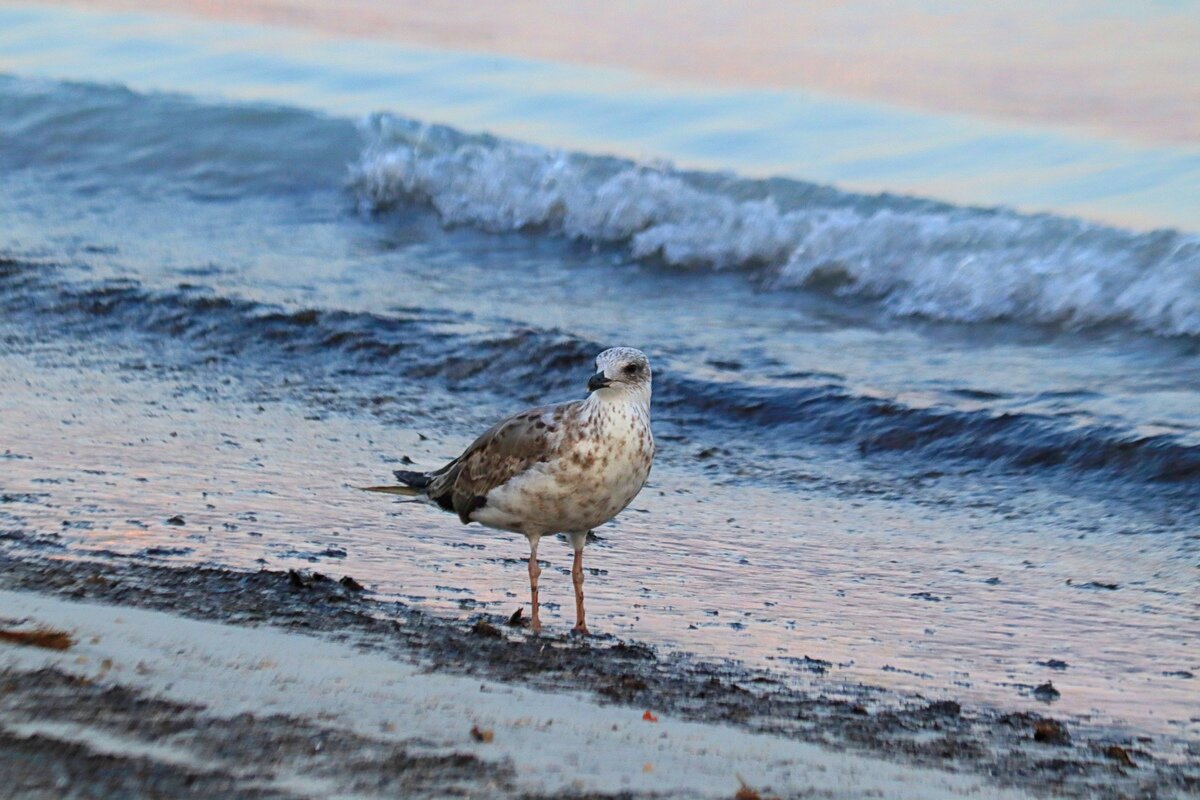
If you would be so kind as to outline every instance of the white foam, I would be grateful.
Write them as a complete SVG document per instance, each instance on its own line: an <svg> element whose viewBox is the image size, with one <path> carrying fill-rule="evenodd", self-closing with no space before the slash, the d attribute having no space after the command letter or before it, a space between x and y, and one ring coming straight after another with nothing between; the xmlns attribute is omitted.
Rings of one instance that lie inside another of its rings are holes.
<svg viewBox="0 0 1200 800"><path fill-rule="evenodd" d="M1167 231L1140 234L1060 217L948 206L902 198L865 197L831 192L817 200L799 190L794 198L759 190L762 199L744 200L663 165L642 165L460 134L379 114L365 124L371 140L353 174L360 197L377 208L403 201L429 202L447 224L467 224L493 231L540 229L578 239L627 245L635 258L658 258L674 266L701 269L754 269L764 271L768 284L778 288L810 287L878 300L889 313L963 322L1006 320L1073 326L1121 324L1162 335L1200 335L1200 237Z"/></svg>

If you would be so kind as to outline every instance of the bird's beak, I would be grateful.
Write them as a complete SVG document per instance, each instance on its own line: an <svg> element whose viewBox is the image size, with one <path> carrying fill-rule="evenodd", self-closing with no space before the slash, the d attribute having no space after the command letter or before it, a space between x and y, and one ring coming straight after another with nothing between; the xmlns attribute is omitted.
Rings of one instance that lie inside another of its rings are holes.
<svg viewBox="0 0 1200 800"><path fill-rule="evenodd" d="M603 388L607 387L611 384L611 380L606 377L603 372L598 372L590 378L587 384L587 388L589 392L593 392Z"/></svg>

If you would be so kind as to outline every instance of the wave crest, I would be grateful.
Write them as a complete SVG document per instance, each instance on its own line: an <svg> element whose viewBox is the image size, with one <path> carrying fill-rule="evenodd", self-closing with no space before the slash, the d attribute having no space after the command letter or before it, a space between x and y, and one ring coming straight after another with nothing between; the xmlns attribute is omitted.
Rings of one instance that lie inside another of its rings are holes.
<svg viewBox="0 0 1200 800"><path fill-rule="evenodd" d="M890 313L966 323L1002 320L1073 327L1123 325L1161 335L1200 335L1200 236L1170 231L1139 233L1051 215L1024 215L1001 209L968 208L888 195L864 196L789 180L753 181L542 148L376 114L363 124L369 141L353 171L353 184L363 202L378 211L406 201L431 205L447 224L466 224L497 232L535 229L594 243L625 245L636 259L658 259L679 268L753 271L771 288L806 288L877 301Z"/></svg>

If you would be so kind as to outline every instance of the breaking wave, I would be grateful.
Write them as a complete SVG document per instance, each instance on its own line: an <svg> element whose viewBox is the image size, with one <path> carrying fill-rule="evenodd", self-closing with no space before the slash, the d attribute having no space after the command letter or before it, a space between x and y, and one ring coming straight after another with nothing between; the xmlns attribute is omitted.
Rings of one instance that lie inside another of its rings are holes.
<svg viewBox="0 0 1200 800"><path fill-rule="evenodd" d="M803 288L876 301L890 314L966 323L1001 320L1071 327L1121 325L1164 336L1200 336L1200 236L1172 231L1138 233L1053 215L1023 215L1008 210L963 207L890 195L867 196L785 179L758 181L542 148L379 114L362 124L368 143L352 171L352 184L362 202L377 212L413 201L434 207L445 223L471 225L491 231L539 230L588 242L624 246L637 259L656 259L678 268L750 271L769 288Z"/></svg>
<svg viewBox="0 0 1200 800"><path fill-rule="evenodd" d="M0 166L17 175L36 168L38 180L87 194L118 189L142 194L181 193L206 202L258 195L294 196L342 189L349 163L351 191L361 204L377 212L412 203L433 208L445 223L501 232L528 230L626 249L635 258L658 261L682 270L742 270L768 289L801 289L875 302L888 314L966 323L999 321L1068 327L1116 326L1166 336L1200 336L1200 235L1168 230L1139 233L1059 216L959 206L897 195L864 195L789 179L750 180L723 173L681 171L662 164L548 149L379 113L366 119L357 134L350 121L298 109L259 104L209 103L178 95L137 93L123 87L0 77Z"/></svg>
<svg viewBox="0 0 1200 800"><path fill-rule="evenodd" d="M1068 327L1121 326L1165 336L1200 336L1200 235L1169 231L1139 233L1063 217L958 206L896 195L863 195L789 179L751 180L728 174L679 171L667 165L559 151L380 114L361 124L364 146L349 122L302 110L263 105L211 104L176 95L135 93L123 87L38 81L0 76L0 129L8 146L0 149L0 165L17 172L36 164L63 187L94 191L121 185L139 191L183 192L200 200L337 190L351 164L351 188L362 204L379 211L414 202L434 208L445 223L470 225L493 231L539 231L601 245L624 247L635 258L661 261L679 269L744 270L769 289L804 289L877 302L889 314L967 323L1001 320Z"/></svg>

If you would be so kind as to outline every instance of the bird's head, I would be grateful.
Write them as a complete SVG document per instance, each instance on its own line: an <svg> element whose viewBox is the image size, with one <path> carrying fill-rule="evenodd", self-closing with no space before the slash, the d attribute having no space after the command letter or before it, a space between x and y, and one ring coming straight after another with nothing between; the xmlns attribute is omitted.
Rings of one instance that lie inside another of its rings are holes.
<svg viewBox="0 0 1200 800"><path fill-rule="evenodd" d="M652 376L648 359L642 351L627 347L615 347L604 351L596 357L595 365L597 371L589 380L587 386L589 392L608 397L627 395L643 400L648 404L650 399Z"/></svg>

